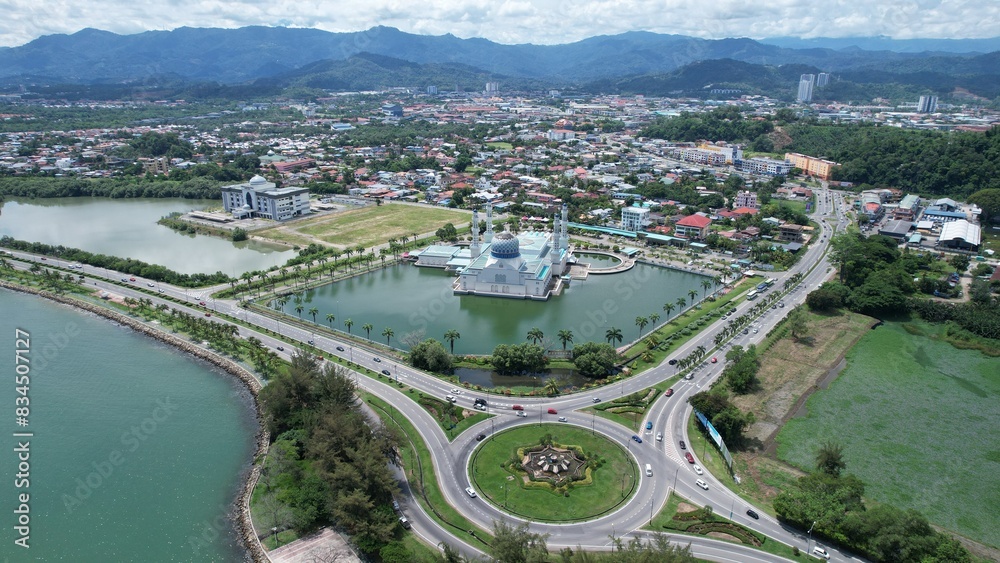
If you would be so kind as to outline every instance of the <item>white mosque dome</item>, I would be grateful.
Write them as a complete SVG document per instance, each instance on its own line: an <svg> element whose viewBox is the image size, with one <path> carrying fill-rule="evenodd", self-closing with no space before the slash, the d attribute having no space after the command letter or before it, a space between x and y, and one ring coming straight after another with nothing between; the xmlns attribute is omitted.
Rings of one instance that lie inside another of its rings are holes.
<svg viewBox="0 0 1000 563"><path fill-rule="evenodd" d="M491 256L498 259L509 259L520 257L519 245L519 241L514 235L509 232L502 232L494 236L491 245Z"/></svg>
<svg viewBox="0 0 1000 563"><path fill-rule="evenodd" d="M267 180L259 175L255 175L250 179L248 183L252 186L258 186L267 184Z"/></svg>

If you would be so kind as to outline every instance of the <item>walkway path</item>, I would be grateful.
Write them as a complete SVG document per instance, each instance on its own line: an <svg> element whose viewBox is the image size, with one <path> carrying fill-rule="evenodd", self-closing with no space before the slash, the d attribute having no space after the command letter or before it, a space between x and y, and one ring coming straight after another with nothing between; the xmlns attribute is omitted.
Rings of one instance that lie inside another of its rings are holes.
<svg viewBox="0 0 1000 563"><path fill-rule="evenodd" d="M274 563L334 563L360 563L361 561L348 546L345 540L338 534L329 528L323 528L318 532L291 542L268 553L270 560Z"/></svg>

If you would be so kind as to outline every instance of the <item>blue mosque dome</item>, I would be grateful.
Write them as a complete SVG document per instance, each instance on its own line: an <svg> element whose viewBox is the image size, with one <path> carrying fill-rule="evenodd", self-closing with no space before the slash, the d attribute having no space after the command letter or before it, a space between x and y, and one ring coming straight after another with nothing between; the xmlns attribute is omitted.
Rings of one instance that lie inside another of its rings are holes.
<svg viewBox="0 0 1000 563"><path fill-rule="evenodd" d="M491 245L491 256L498 259L509 259L520 257L519 245L519 241L514 235L509 232L502 232L494 236Z"/></svg>

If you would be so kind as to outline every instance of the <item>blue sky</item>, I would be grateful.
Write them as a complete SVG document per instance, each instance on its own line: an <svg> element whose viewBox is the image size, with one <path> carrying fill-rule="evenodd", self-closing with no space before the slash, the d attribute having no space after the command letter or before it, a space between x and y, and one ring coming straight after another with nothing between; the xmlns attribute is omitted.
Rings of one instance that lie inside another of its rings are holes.
<svg viewBox="0 0 1000 563"><path fill-rule="evenodd" d="M160 0L153 2L130 0L0 0L0 46L17 46L43 35L74 32L89 27L124 34L153 30L168 30L183 26L232 28L254 25L318 28L329 31L360 31L378 25L392 26L407 32L428 35L453 34L460 37L482 37L502 43L555 44L634 30L681 34L707 38L800 36L804 38L884 35L899 39L922 38L983 38L1000 36L1000 0L505 0L438 0L418 2L401 0L235 0Z"/></svg>

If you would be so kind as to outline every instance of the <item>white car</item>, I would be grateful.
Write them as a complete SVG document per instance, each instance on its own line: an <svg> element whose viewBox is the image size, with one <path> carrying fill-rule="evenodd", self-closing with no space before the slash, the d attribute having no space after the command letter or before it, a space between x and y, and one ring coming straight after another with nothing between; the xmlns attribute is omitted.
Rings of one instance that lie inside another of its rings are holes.
<svg viewBox="0 0 1000 563"><path fill-rule="evenodd" d="M559 422L568 422L568 421L567 417L563 416L560 416L558 419Z"/></svg>
<svg viewBox="0 0 1000 563"><path fill-rule="evenodd" d="M452 403L456 403L457 402L457 398L455 396L451 395L446 395L446 400Z"/></svg>
<svg viewBox="0 0 1000 563"><path fill-rule="evenodd" d="M830 559L830 554L826 550L819 546L815 546L812 551L812 555L821 558L826 559Z"/></svg>
<svg viewBox="0 0 1000 563"><path fill-rule="evenodd" d="M519 417L527 417L527 414L523 411L516 411L516 416Z"/></svg>
<svg viewBox="0 0 1000 563"><path fill-rule="evenodd" d="M461 394L461 390L457 388L454 388L450 390L450 393L454 395L459 395Z"/></svg>
<svg viewBox="0 0 1000 563"><path fill-rule="evenodd" d="M701 479L696 479L696 484L701 488L706 491L709 489L708 485L705 481Z"/></svg>
<svg viewBox="0 0 1000 563"><path fill-rule="evenodd" d="M662 441L662 433L658 432L655 437L657 441Z"/></svg>
<svg viewBox="0 0 1000 563"><path fill-rule="evenodd" d="M703 470L699 465L695 464L694 466L693 464L693 468L696 473L696 474L701 475L703 474Z"/></svg>
<svg viewBox="0 0 1000 563"><path fill-rule="evenodd" d="M465 491L468 495L471 498L475 498L477 495L474 489L470 486L465 489Z"/></svg>

